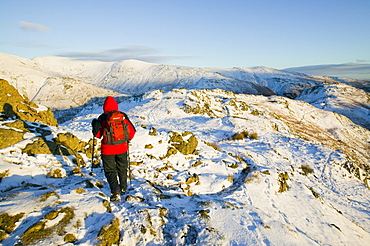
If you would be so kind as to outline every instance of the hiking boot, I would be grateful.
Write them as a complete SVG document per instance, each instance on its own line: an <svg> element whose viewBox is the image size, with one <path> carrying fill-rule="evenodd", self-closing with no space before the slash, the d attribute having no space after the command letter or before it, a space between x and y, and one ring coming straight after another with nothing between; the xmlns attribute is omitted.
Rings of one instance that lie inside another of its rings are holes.
<svg viewBox="0 0 370 246"><path fill-rule="evenodd" d="M111 202L115 202L120 201L120 193L119 192L115 192L111 195L110 200Z"/></svg>

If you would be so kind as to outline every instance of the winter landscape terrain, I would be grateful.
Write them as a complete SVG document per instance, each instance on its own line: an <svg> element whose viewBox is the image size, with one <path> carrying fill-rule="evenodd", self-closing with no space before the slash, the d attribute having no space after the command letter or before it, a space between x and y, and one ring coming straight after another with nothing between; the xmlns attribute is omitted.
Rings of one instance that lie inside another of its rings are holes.
<svg viewBox="0 0 370 246"><path fill-rule="evenodd" d="M31 60L0 53L0 80L3 78L0 105L3 109L0 124L0 244L7 245L282 245L368 245L370 240L370 105L369 82L338 78L308 75L263 67L222 69L174 67L131 60L116 62L85 61L59 57L39 57ZM107 95L116 97L120 110L126 112L137 129L136 137L130 142L130 189L119 204L109 202L110 192L101 167L96 165L99 159L99 140L92 141L91 121L102 113L102 104ZM48 108L53 109L58 125L44 113ZM19 139L13 141L13 134L21 134Z"/></svg>

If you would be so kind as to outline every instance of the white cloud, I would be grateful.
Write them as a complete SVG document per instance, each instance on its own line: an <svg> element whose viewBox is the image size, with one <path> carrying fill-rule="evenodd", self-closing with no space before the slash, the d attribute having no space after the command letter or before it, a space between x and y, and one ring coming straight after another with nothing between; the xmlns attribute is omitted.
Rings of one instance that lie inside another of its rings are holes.
<svg viewBox="0 0 370 246"><path fill-rule="evenodd" d="M337 64L317 65L311 66L295 67L286 69L284 70L304 73L309 75L328 76L344 77L349 78L366 80L370 80L370 64L366 63L346 63L342 64Z"/></svg>
<svg viewBox="0 0 370 246"><path fill-rule="evenodd" d="M24 21L20 21L19 24L22 30L26 31L37 32L44 33L48 33L50 31L48 27L44 25L35 23L32 23Z"/></svg>
<svg viewBox="0 0 370 246"><path fill-rule="evenodd" d="M161 55L159 50L151 47L136 45L127 45L122 47L111 49L103 51L93 52L66 52L58 54L58 56L71 57L79 59L84 59L104 61L119 61L121 60L134 59L154 63L162 63L167 62L171 60L187 58L189 57L173 56L167 56Z"/></svg>

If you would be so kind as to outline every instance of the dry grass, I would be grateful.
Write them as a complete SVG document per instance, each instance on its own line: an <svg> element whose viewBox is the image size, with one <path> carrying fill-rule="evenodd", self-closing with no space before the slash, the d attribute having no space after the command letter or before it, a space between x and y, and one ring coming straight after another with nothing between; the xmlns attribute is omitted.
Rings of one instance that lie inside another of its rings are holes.
<svg viewBox="0 0 370 246"><path fill-rule="evenodd" d="M111 207L109 203L109 201L104 199L103 201L103 205L106 209L107 212L111 213L112 211Z"/></svg>
<svg viewBox="0 0 370 246"><path fill-rule="evenodd" d="M47 172L47 176L54 178L63 178L64 176L61 170L62 169L56 168L58 169L55 169L51 171Z"/></svg>
<svg viewBox="0 0 370 246"><path fill-rule="evenodd" d="M66 232L64 229L74 217L74 209L70 207L66 207L59 210L54 210L45 215L43 219L29 227L21 236L21 240L24 245L34 244L38 241L52 236L56 234L61 235ZM46 227L48 220L52 220L56 218L59 214L63 214L63 218L56 224L50 227Z"/></svg>
<svg viewBox="0 0 370 246"><path fill-rule="evenodd" d="M9 175L9 169L6 170L2 172L0 172L0 179L5 178L3 177L8 177Z"/></svg>
<svg viewBox="0 0 370 246"><path fill-rule="evenodd" d="M249 133L249 132L245 130L245 131L238 133L234 134L231 138L231 140L243 140L243 139L248 137Z"/></svg>
<svg viewBox="0 0 370 246"><path fill-rule="evenodd" d="M197 174L195 172L193 175L188 178L187 179L185 183L188 184L192 183L200 181L199 180L199 178Z"/></svg>
<svg viewBox="0 0 370 246"><path fill-rule="evenodd" d="M253 139L258 140L258 134L254 132L255 133L251 133L249 136L250 139Z"/></svg>
<svg viewBox="0 0 370 246"><path fill-rule="evenodd" d="M227 179L231 184L234 180L234 176L232 175L228 175L228 179Z"/></svg>
<svg viewBox="0 0 370 246"><path fill-rule="evenodd" d="M109 246L115 244L117 244L118 246L120 235L119 224L119 220L118 218L114 218L109 224L102 227L98 235L98 240L99 238L100 242L98 245L99 246Z"/></svg>
<svg viewBox="0 0 370 246"><path fill-rule="evenodd" d="M58 194L55 192L50 192L46 193L42 195L41 196L40 201L45 201L51 196L57 196L55 197L60 198Z"/></svg>
<svg viewBox="0 0 370 246"><path fill-rule="evenodd" d="M249 131L245 130L239 133L234 134L230 139L231 140L242 140L246 138L258 140L258 134L254 132L253 133L249 133Z"/></svg>
<svg viewBox="0 0 370 246"><path fill-rule="evenodd" d="M64 236L64 241L67 243L75 243L77 240L76 236L74 234L68 233Z"/></svg>
<svg viewBox="0 0 370 246"><path fill-rule="evenodd" d="M313 173L313 169L307 165L301 165L301 170L303 171L304 175L308 176L306 175L311 174Z"/></svg>
<svg viewBox="0 0 370 246"><path fill-rule="evenodd" d="M203 219L207 221L211 220L210 219L209 212L208 210L198 210L195 212L198 212L199 216Z"/></svg>
<svg viewBox="0 0 370 246"><path fill-rule="evenodd" d="M250 183L255 180L258 180L260 176L260 172L256 172L249 174L247 178L245 180L246 183Z"/></svg>
<svg viewBox="0 0 370 246"><path fill-rule="evenodd" d="M9 175L9 170L10 169L6 170L5 171L0 173L0 183L1 183L3 178L6 177L10 176Z"/></svg>
<svg viewBox="0 0 370 246"><path fill-rule="evenodd" d="M4 213L0 214L0 232L3 231L3 236L0 236L0 241L2 241L1 237L2 238L4 239L8 236L6 235L9 234L15 229L16 225L16 224L24 215L24 213L20 213L12 216L7 213Z"/></svg>
<svg viewBox="0 0 370 246"><path fill-rule="evenodd" d="M289 181L289 176L287 172L283 173L279 173L278 180L279 185L279 189L278 192L281 193L288 190L290 187L287 182L288 179Z"/></svg>
<svg viewBox="0 0 370 246"><path fill-rule="evenodd" d="M76 193L81 194L86 192L85 189L81 188L83 187L79 187L75 189Z"/></svg>
<svg viewBox="0 0 370 246"><path fill-rule="evenodd" d="M217 144L218 143L214 143L204 142L205 144L209 146L218 151L220 151L221 150Z"/></svg>

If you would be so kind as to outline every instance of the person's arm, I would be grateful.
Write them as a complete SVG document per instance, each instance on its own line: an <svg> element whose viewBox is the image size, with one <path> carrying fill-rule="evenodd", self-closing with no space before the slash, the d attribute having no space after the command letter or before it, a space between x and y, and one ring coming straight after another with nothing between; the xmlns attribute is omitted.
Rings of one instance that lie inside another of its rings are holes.
<svg viewBox="0 0 370 246"><path fill-rule="evenodd" d="M103 137L102 136L102 126L103 122L106 117L106 116L107 115L104 114L100 115L98 119L93 119L92 124L92 132L94 136L94 137L99 138Z"/></svg>
<svg viewBox="0 0 370 246"><path fill-rule="evenodd" d="M136 132L136 130L134 126L130 120L129 119L127 115L127 114L124 113L125 118L125 122L128 126L128 133L129 137L128 135L129 140L132 140Z"/></svg>

